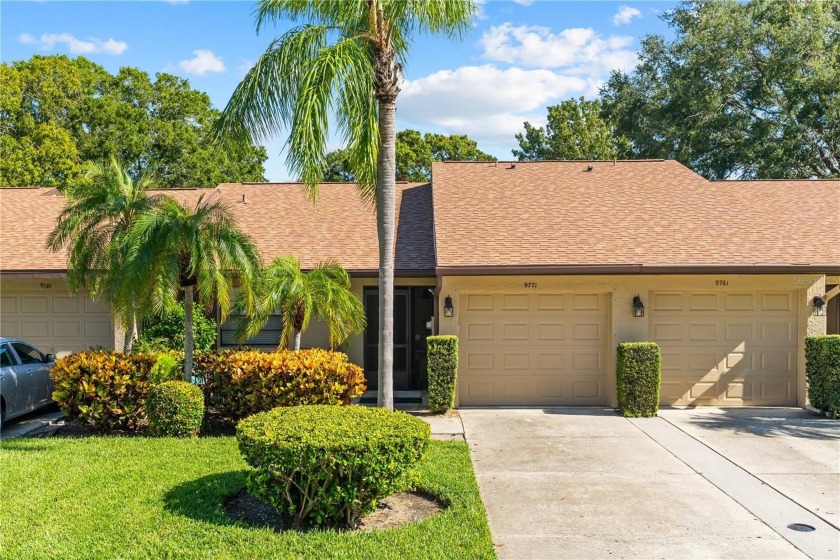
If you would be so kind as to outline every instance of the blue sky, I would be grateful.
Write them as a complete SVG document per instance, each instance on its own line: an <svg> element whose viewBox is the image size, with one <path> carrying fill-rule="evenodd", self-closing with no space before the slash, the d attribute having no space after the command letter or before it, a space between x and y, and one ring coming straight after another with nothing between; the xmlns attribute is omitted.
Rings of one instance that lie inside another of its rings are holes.
<svg viewBox="0 0 840 560"><path fill-rule="evenodd" d="M545 107L575 96L593 97L612 69L632 69L640 40L649 33L670 34L658 15L674 7L676 2L631 1L575 2L517 0L481 2L471 32L458 44L436 37L419 37L404 72L406 78L398 102L398 126L404 128L469 135L478 141L481 149L501 159L512 159L511 150L517 146L514 135L526 120L536 125L544 124ZM134 2L122 1L1 1L0 6L0 58L4 63L29 58L35 53L85 56L114 73L122 66L136 66L152 74L165 71L189 79L193 88L207 92L216 107L223 107L237 84L275 36L282 34L291 25L280 25L255 32L252 2L187 0ZM270 160L265 164L269 180L290 180L281 151L286 138L280 137L267 144Z"/></svg>

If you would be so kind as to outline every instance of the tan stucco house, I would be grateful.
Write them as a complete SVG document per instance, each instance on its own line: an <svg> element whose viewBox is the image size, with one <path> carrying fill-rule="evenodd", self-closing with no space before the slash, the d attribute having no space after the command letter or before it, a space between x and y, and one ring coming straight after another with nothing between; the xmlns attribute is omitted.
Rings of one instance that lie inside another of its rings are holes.
<svg viewBox="0 0 840 560"><path fill-rule="evenodd" d="M663 356L662 403L672 405L805 405L804 337L840 330L837 293L840 282L840 180L761 181L708 181L673 160L584 162L455 162L434 164L432 184L397 184L395 388L414 389L425 387L425 336L431 332L459 335L461 347L458 392L460 405L615 405L615 348L619 342L652 340L661 345ZM190 204L202 194L229 200L242 227L254 238L267 262L282 254L296 255L307 267L324 260L337 260L351 272L354 288L368 312L369 330L350 341L347 351L353 361L364 366L374 384L376 367L377 243L374 212L360 202L354 184L324 184L314 205L296 184L222 184L211 190L167 191ZM24 337L49 352L68 352L95 346L113 347L120 342L105 305L67 291L64 256L47 253L43 245L64 200L54 189L0 189L0 335ZM277 344L280 317L275 317L249 345L270 348ZM326 345L324 327L314 325L304 336L304 346ZM220 326L218 346L236 346L230 325ZM827 301L825 315L814 306L815 296Z"/></svg>

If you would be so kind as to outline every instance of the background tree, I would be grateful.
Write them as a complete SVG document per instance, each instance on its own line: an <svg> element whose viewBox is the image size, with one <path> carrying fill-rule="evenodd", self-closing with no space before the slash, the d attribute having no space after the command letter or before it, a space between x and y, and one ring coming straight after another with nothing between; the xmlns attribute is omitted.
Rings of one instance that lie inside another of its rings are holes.
<svg viewBox="0 0 840 560"><path fill-rule="evenodd" d="M521 149L512 152L520 161L535 160L601 160L627 157L629 153L629 143L625 138L615 133L614 126L601 116L601 104L599 100L586 100L582 97L577 100L571 99L547 108L548 117L546 126L537 128L528 122L524 123L525 133L515 135Z"/></svg>
<svg viewBox="0 0 840 560"><path fill-rule="evenodd" d="M152 81L148 74L136 68L123 67L115 76L83 57L49 56L36 55L29 60L0 65L0 147L4 156L0 160L0 186L52 186L61 188L82 180L86 162L105 160L114 154L125 166L134 179L144 173L154 175L161 185L176 187L205 187L228 181L264 181L265 149L246 142L231 142L219 147L210 146L209 137L218 114L206 94L192 89L187 80L161 72Z"/></svg>
<svg viewBox="0 0 840 560"><path fill-rule="evenodd" d="M352 292L349 273L337 263L331 262L317 264L310 272L302 272L299 260L291 256L276 258L260 275L255 292L255 304L248 318L240 324L239 337L241 341L257 335L269 320L270 316L278 310L282 313L283 328L281 333L279 347L284 348L290 345L296 351L300 349L302 333L307 329L313 315L324 321L329 331L331 349L341 345L353 334L361 332L365 327L365 310L359 298Z"/></svg>
<svg viewBox="0 0 840 560"><path fill-rule="evenodd" d="M402 69L414 35L424 33L457 36L469 28L474 6L470 0L339 0L315 2L292 0L262 0L257 5L257 27L282 18L305 22L273 42L236 89L219 122L219 131L260 139L279 133L285 124L289 126L288 165L315 198L324 171L331 110L349 154L349 165L364 199L375 202L379 248L379 381L378 404L393 410L393 287L394 283L396 102L402 81Z"/></svg>
<svg viewBox="0 0 840 560"><path fill-rule="evenodd" d="M397 132L395 152L396 164L395 180L403 181L422 182L431 180L431 165L433 161L494 161L496 158L478 149L477 142L465 135L447 135L432 133L422 134L416 130L409 129ZM326 168L323 174L323 181L354 181L354 176L350 168L348 150L340 149L326 154Z"/></svg>
<svg viewBox="0 0 840 560"><path fill-rule="evenodd" d="M614 73L601 92L605 118L615 123L618 134L630 139L633 157L677 159L709 179L740 178L840 177L840 5L836 2L781 2L773 0L746 1L688 2L662 17L673 27L675 38L668 42L661 36L649 36L641 43L640 64L631 74Z"/></svg>
<svg viewBox="0 0 840 560"><path fill-rule="evenodd" d="M173 198L166 196L150 211L140 215L126 237L129 252L123 272L125 282L135 286L153 286L156 293L173 295L183 289L185 314L184 363L184 379L191 383L194 342L193 319L195 295L208 311L216 303L223 323L231 309L231 293L235 279L247 309L254 309L253 288L260 266L259 253L249 237L240 230L226 201L206 201L202 195L193 210L181 205ZM156 299L156 311L160 311L165 297Z"/></svg>
<svg viewBox="0 0 840 560"><path fill-rule="evenodd" d="M134 180L114 157L109 162L101 164L89 163L85 177L86 181L66 190L66 202L54 229L47 237L47 247L54 252L68 250L68 281L71 291L75 293L82 289L89 291L93 297L102 298L109 302L126 331L124 350L130 351L134 342L138 318L151 295L146 285L125 286L123 279L127 251L125 237L140 215L151 210L161 199L156 196L148 197L146 191L151 182L146 175Z"/></svg>

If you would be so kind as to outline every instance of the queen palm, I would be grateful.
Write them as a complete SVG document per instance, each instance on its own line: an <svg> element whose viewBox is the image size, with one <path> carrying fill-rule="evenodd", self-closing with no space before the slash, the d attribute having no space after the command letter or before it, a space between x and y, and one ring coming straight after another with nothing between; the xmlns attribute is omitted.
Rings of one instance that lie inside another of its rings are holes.
<svg viewBox="0 0 840 560"><path fill-rule="evenodd" d="M206 201L202 195L192 210L170 197L164 197L158 206L139 216L126 237L126 243L129 248L125 268L126 277L135 285L144 284L153 288L155 293L164 294L183 290L185 313L185 344L184 377L191 382L194 343L193 326L194 303L197 289L198 298L208 310L215 301L224 321L231 308L231 291L236 281L248 310L253 306L253 285L260 266L260 259L257 249L248 236L240 230L226 201ZM159 309L162 304L163 297L154 301Z"/></svg>
<svg viewBox="0 0 840 560"><path fill-rule="evenodd" d="M147 196L146 190L152 185L152 177L142 176L135 181L113 156L107 163L88 163L84 182L70 188L65 192L67 202L47 240L47 247L54 252L66 249L68 254L68 283L73 294L84 288L95 297L104 297L112 306L116 316L126 330L124 350L130 352L136 333L137 316L143 307L142 300L150 295L143 285L132 286L126 284L123 272L125 253L124 237L139 216L153 208L161 199L157 196Z"/></svg>
<svg viewBox="0 0 840 560"><path fill-rule="evenodd" d="M283 323L279 344L281 348L291 345L295 351L300 350L301 335L308 327L313 315L321 319L328 326L331 349L343 344L351 334L361 332L365 326L365 313L360 300L350 289L350 279L346 270L335 262L320 263L308 272L302 272L299 260L291 256L283 256L273 261L261 275L256 292L254 310L240 328L240 338L256 336L275 311L281 311Z"/></svg>
<svg viewBox="0 0 840 560"><path fill-rule="evenodd" d="M396 103L402 80L402 70L412 40L417 33L441 33L454 38L469 28L474 8L472 0L262 0L256 5L257 30L267 23L285 18L305 22L273 41L236 89L221 116L217 128L219 133L247 135L253 140L262 141L288 127L288 163L290 170L298 175L313 198L317 195L317 184L324 170L330 117L334 117L349 154L349 162L362 196L367 202L375 202L379 248L379 306L378 405L393 409L393 294L395 219L395 179Z"/></svg>

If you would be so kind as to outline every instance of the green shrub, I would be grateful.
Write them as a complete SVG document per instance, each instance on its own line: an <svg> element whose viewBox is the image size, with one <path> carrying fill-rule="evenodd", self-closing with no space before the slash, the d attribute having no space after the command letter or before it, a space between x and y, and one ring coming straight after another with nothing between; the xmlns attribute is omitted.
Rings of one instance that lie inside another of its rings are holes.
<svg viewBox="0 0 840 560"><path fill-rule="evenodd" d="M183 437L196 437L200 429L204 415L204 397L200 387L184 381L166 381L151 388L146 403L149 433L156 436Z"/></svg>
<svg viewBox="0 0 840 560"><path fill-rule="evenodd" d="M185 337L185 313L183 301L167 305L163 312L144 326L137 344L138 350L159 352L169 350L184 351ZM194 345L194 350L210 350L216 346L217 326L215 321L204 316L198 309L193 315Z"/></svg>
<svg viewBox="0 0 840 560"><path fill-rule="evenodd" d="M152 385L149 375L157 357L149 354L129 354L98 350L78 353L57 360L51 371L51 377L54 385L53 400L57 402L65 414L97 427L107 429L137 429L146 419L144 407L147 395Z"/></svg>
<svg viewBox="0 0 840 560"><path fill-rule="evenodd" d="M247 484L250 493L271 503L281 514L292 518L297 529L308 525L356 527L362 515L374 509L378 500L408 486L413 470L429 444L430 428L427 422L404 413L359 406L315 406L279 408L244 419L237 425L237 439L244 458L255 470L248 475Z"/></svg>
<svg viewBox="0 0 840 560"><path fill-rule="evenodd" d="M443 412L453 407L455 403L455 393L458 364L458 337L451 335L441 335L427 337L428 361L428 389L429 407L432 412Z"/></svg>
<svg viewBox="0 0 840 560"><path fill-rule="evenodd" d="M183 369L183 358L178 357L172 353L158 353L156 356L157 360L150 372L149 378L154 385L169 381L184 380Z"/></svg>
<svg viewBox="0 0 840 560"><path fill-rule="evenodd" d="M626 417L648 417L657 415L660 392L661 370L661 353L657 344L649 342L632 342L619 344L617 354L617 385L619 410Z"/></svg>
<svg viewBox="0 0 840 560"><path fill-rule="evenodd" d="M840 335L808 337L805 342L806 364L806 375L808 387L808 394L811 405L819 409L832 418L840 418Z"/></svg>
<svg viewBox="0 0 840 560"><path fill-rule="evenodd" d="M208 404L221 414L234 418L240 418L280 406L316 404L348 404L355 398L362 395L366 389L363 369L349 362L345 354L318 349L295 351L286 350L270 352L232 350L220 352L202 352L197 354L194 361L196 374L204 378L204 389Z"/></svg>

